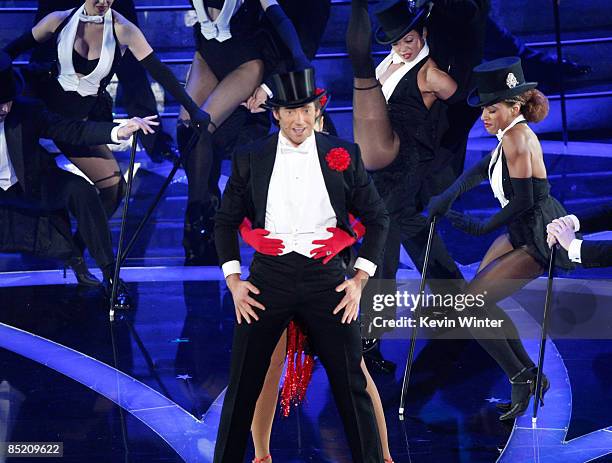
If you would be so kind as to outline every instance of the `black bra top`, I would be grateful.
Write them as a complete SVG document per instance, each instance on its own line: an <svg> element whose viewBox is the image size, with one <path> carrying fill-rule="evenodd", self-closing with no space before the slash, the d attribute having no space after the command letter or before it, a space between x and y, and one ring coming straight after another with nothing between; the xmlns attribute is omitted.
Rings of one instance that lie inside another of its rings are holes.
<svg viewBox="0 0 612 463"><path fill-rule="evenodd" d="M83 57L75 50L73 50L72 59L75 72L85 76L91 74L98 64L99 59L89 60Z"/></svg>

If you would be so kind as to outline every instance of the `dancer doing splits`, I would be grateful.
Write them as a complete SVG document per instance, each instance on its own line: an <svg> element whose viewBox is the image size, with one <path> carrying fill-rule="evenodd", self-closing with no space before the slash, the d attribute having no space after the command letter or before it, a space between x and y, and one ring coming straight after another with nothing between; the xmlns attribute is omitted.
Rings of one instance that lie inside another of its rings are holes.
<svg viewBox="0 0 612 463"><path fill-rule="evenodd" d="M466 292L470 294L486 294L485 317L503 320L503 330L472 328L472 333L485 350L494 358L507 375L512 386L512 400L499 420L514 419L525 411L534 392L537 369L524 348L516 328L506 313L495 304L542 274L548 263L548 252L546 225L554 219L567 215L564 209L551 195L542 150L538 139L527 122L538 122L548 115L548 101L542 93L535 89L536 83L525 81L519 58L510 57L496 60L478 66L474 69L477 86L468 97L468 104L482 108L481 118L488 133L496 135L500 142L495 150L458 178L451 187L442 194L432 198L429 207L430 216L446 215L456 227L470 234L478 236L506 226L509 232L497 238L486 253L474 278L467 286ZM485 222L449 209L457 197L480 184L484 179L489 179L493 193L503 208ZM566 251L559 251L554 265L563 268L573 268ZM550 386L544 375L542 396Z"/></svg>

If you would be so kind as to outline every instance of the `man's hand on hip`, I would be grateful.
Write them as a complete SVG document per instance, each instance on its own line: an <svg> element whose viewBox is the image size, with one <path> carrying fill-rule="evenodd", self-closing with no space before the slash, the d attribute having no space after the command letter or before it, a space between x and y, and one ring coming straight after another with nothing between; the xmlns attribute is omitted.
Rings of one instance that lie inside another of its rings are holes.
<svg viewBox="0 0 612 463"><path fill-rule="evenodd" d="M350 323L353 321L357 320L359 309L359 304L363 288L369 277L363 270L358 270L356 274L353 278L346 280L336 288L337 292L345 291L346 294L336 307L333 312L334 315L344 310L344 314L342 316L341 323Z"/></svg>
<svg viewBox="0 0 612 463"><path fill-rule="evenodd" d="M260 294L260 290L247 280L241 280L239 274L232 274L227 277L226 280L227 285L232 295L235 307L236 316L238 324L241 324L243 319L249 324L251 323L251 319L258 321L259 319L254 309L265 310L265 307L260 303L250 296L250 293L256 294Z"/></svg>

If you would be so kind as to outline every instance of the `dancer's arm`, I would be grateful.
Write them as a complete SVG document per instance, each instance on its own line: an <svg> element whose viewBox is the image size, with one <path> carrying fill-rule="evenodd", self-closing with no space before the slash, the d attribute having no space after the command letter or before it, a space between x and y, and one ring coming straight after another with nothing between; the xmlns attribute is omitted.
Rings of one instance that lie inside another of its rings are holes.
<svg viewBox="0 0 612 463"><path fill-rule="evenodd" d="M23 53L34 48L39 44L45 42L51 38L56 30L65 18L69 15L71 10L66 11L56 11L46 16L30 30L26 32L16 39L12 41L4 47L4 51L10 55L13 60Z"/></svg>
<svg viewBox="0 0 612 463"><path fill-rule="evenodd" d="M476 187L483 181L488 178L488 169L491 159L491 153L483 158L476 164L467 171L462 174L448 189L439 195L434 196L430 199L428 207L429 217L446 215L454 202L459 196Z"/></svg>
<svg viewBox="0 0 612 463"><path fill-rule="evenodd" d="M437 99L443 100L447 100L457 92L457 84L451 76L436 67L430 67L426 73L426 91L433 93Z"/></svg>
<svg viewBox="0 0 612 463"><path fill-rule="evenodd" d="M270 22L285 44L290 51L293 58L295 69L303 69L311 66L304 52L295 27L276 0L260 0L261 6Z"/></svg>
<svg viewBox="0 0 612 463"><path fill-rule="evenodd" d="M205 129L207 129L210 118L207 113L200 109L187 93L184 87L168 67L161 62L139 28L119 14L115 12L115 16L117 23L116 31L118 40L123 46L127 46L135 57L151 75L166 90L189 112L192 122L199 124Z"/></svg>
<svg viewBox="0 0 612 463"><path fill-rule="evenodd" d="M508 167L513 194L507 205L486 221L482 222L450 210L448 216L456 227L476 236L488 233L508 223L534 205L532 175L531 156L525 135L517 131L511 131L504 138L504 143L503 147Z"/></svg>

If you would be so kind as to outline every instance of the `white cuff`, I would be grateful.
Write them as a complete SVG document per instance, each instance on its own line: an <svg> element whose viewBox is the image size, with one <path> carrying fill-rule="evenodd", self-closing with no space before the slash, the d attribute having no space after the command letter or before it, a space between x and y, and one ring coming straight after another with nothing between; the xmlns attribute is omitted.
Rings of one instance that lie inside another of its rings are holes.
<svg viewBox="0 0 612 463"><path fill-rule="evenodd" d="M271 89L264 83L263 82L260 86L266 93L268 96L268 98L273 98L274 95Z"/></svg>
<svg viewBox="0 0 612 463"><path fill-rule="evenodd" d="M577 239L573 239L569 246L568 251L568 255L571 261L577 263L582 263L581 260L581 248L582 240Z"/></svg>
<svg viewBox="0 0 612 463"><path fill-rule="evenodd" d="M574 225L574 231L577 232L580 230L580 222L578 218L574 215L573 214L568 216L572 221Z"/></svg>
<svg viewBox="0 0 612 463"><path fill-rule="evenodd" d="M122 142L123 141L118 138L118 132L122 127L126 126L128 122L126 121L125 121L115 126L111 131L111 132L110 136L113 143L117 144L121 144Z"/></svg>
<svg viewBox="0 0 612 463"><path fill-rule="evenodd" d="M377 267L377 265L368 260L361 257L358 257L354 265L354 269L357 269L362 270L367 273L370 277L373 277L376 271Z"/></svg>
<svg viewBox="0 0 612 463"><path fill-rule="evenodd" d="M226 262L222 265L222 269L224 276L226 279L229 275L236 274L240 275L241 273L241 269L240 262L237 260L234 260Z"/></svg>

